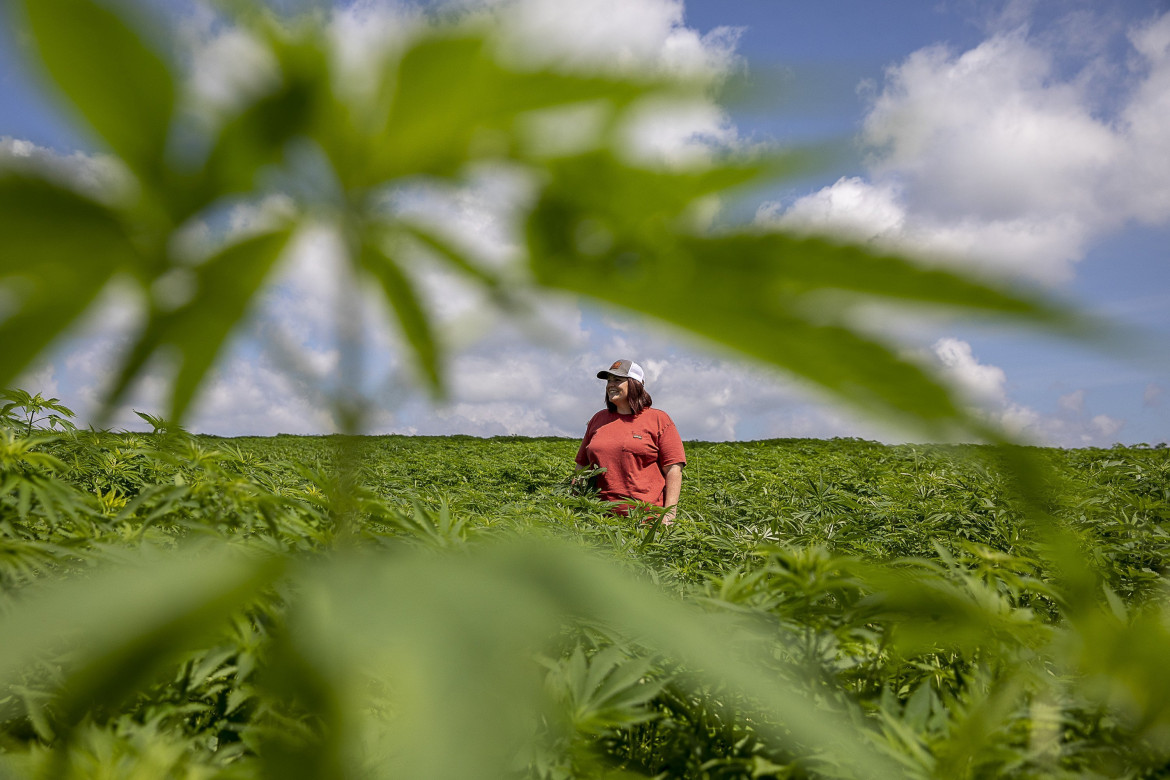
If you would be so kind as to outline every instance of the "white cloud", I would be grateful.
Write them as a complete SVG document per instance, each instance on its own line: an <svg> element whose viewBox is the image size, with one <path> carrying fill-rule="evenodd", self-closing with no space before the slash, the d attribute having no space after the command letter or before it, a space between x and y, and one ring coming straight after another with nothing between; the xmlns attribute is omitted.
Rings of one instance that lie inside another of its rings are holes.
<svg viewBox="0 0 1170 780"><path fill-rule="evenodd" d="M1154 383L1149 383L1146 387L1143 393L1143 405L1146 407L1154 407L1160 405L1162 396L1164 393L1164 388Z"/></svg>
<svg viewBox="0 0 1170 780"><path fill-rule="evenodd" d="M403 2L388 3L377 0L357 0L346 8L334 10L330 26L331 54L337 75L335 87L342 95L355 98L367 97L378 84L378 72L388 56L411 38L423 24L422 10Z"/></svg>
<svg viewBox="0 0 1170 780"><path fill-rule="evenodd" d="M877 151L871 165L876 176L895 175L905 182L911 209L942 215L976 216L988 222L1014 218L1022 213L1039 215L1093 212L1098 206L1090 185L1098 181L1116 155L1117 138L1108 126L1093 117L1087 96L1079 85L1056 78L1051 54L1041 49L1020 32L996 36L958 57L940 46L921 50L887 73L887 87L874 103L864 123L864 141Z"/></svg>
<svg viewBox="0 0 1170 780"><path fill-rule="evenodd" d="M588 338L579 309L571 299L549 295L526 301L533 315L519 324L500 317L483 291L417 248L397 246L395 255L416 283L426 307L440 327L440 337L450 350L450 400L433 408L421 402L422 394L403 378L410 365L406 350L394 327L386 329L385 306L369 302L362 317L371 373L381 377L384 390L366 389L388 404L373 423L388 430L489 435L507 433L576 435L598 403L579 359L566 362L563 349L582 350ZM491 4L493 13L509 15L520 34L545 44L560 41L544 53L562 63L581 64L600 56L607 62L636 63L678 72L712 74L731 64L734 33L724 30L702 37L684 26L680 2L641 0L636 2L565 4L533 2ZM466 186L456 188L418 187L396 193L388 205L398 214L437 229L474 262L511 278L520 272L522 236L517 216L531 197L531 181L505 168L483 168L474 172ZM303 236L278 282L266 296L260 329L267 334L278 333L290 352L315 356L319 369L303 372L306 382L314 373L325 384L340 357L329 336L337 305L337 243L326 231ZM638 152L675 160L689 148L724 142L735 136L724 115L712 105L692 104L647 110ZM333 23L339 46L355 36L368 58L390 45L377 29L399 20L390 4L362 3L360 9L339 13ZM210 394L229 384L245 398L253 396L242 383L268 381L262 373L237 371L229 366L223 369ZM226 400L200 410L199 419L207 424L233 425ZM706 428L735 435L726 416L710 415ZM362 56L350 56L349 67L360 68Z"/></svg>
<svg viewBox="0 0 1170 780"><path fill-rule="evenodd" d="M125 199L133 189L133 179L123 165L114 157L104 154L91 154L79 151L65 154L35 144L29 141L0 135L0 173L7 171L44 177L60 185L68 187L97 200L109 203Z"/></svg>
<svg viewBox="0 0 1170 780"><path fill-rule="evenodd" d="M1056 413L1045 414L1010 398L1006 372L999 367L980 362L969 343L955 338L943 338L936 342L932 349L941 370L942 378L953 386L971 405L974 411L1012 436L1041 445L1070 447L1111 446L1114 437L1126 424L1126 420L1103 414L1090 415L1086 408L1086 393L1082 388L1058 397Z"/></svg>
<svg viewBox="0 0 1170 780"><path fill-rule="evenodd" d="M339 428L321 394L291 378L288 372L268 359L248 359L238 356L209 378L208 387L195 407L190 426L192 430L218 433L229 432L233 435L251 435L270 436L279 433L315 434L330 433Z"/></svg>
<svg viewBox="0 0 1170 780"><path fill-rule="evenodd" d="M515 0L511 2L472 2L467 5L494 6L503 14L509 34L515 38L517 49L534 60L594 70L599 67L622 70L652 68L676 75L695 77L719 77L736 63L737 29L722 27L703 35L685 25L683 0L583 0L569 4L558 0Z"/></svg>
<svg viewBox="0 0 1170 780"><path fill-rule="evenodd" d="M581 400L565 421L573 435L580 435L589 416L603 405L602 386L595 373L621 357L639 361L646 370L646 387L654 398L654 405L670 414L684 439L713 440L735 440L806 436L829 437L835 436L896 437L898 433L838 409L813 402L817 395L805 385L773 370L747 362L730 354L707 351L680 343L676 332L612 315L608 322L599 322L585 348L570 363L569 372L562 374L564 385ZM621 323L621 330L610 327Z"/></svg>
<svg viewBox="0 0 1170 780"><path fill-rule="evenodd" d="M16 379L13 386L25 390L33 395L40 394L46 398L55 397L60 393L56 367L50 363L32 367Z"/></svg>
<svg viewBox="0 0 1170 780"><path fill-rule="evenodd" d="M1117 177L1109 194L1121 196L1124 208L1136 218L1149 223L1163 223L1170 215L1170 143L1166 129L1170 124L1170 12L1132 32L1131 40L1147 73L1123 112L1121 128L1128 143L1124 150L1123 167L1126 177Z"/></svg>
<svg viewBox="0 0 1170 780"><path fill-rule="evenodd" d="M118 359L127 346L130 335L142 322L144 314L141 298L125 280L116 280L98 296L90 308L60 336L53 348L14 381L14 385L33 392L55 395L78 414L77 422L84 426L93 422L100 401L113 379ZM161 397L160 393L150 394L163 385L153 369L146 379L133 389L126 407L114 415L113 425L122 426L130 422L142 423L130 411L130 407L147 397Z"/></svg>
<svg viewBox="0 0 1170 780"><path fill-rule="evenodd" d="M252 100L276 88L280 81L280 71L275 57L268 47L250 33L237 27L226 26L218 28L189 26L185 30L192 61L190 70L189 97L195 109L210 114L209 118L227 116L239 110Z"/></svg>
<svg viewBox="0 0 1170 780"><path fill-rule="evenodd" d="M473 345L452 360L452 398L433 408L416 395L401 403L372 429L378 433L409 430L422 434L463 433L482 436L512 434L580 436L589 417L604 406L603 385L594 375L619 357L630 357L642 362L647 372L647 385L657 407L669 412L685 439L720 440L805 435L877 435L877 428L858 425L858 421L836 410L825 409L808 402L809 395L774 372L747 366L735 360L679 348L671 333L644 326L615 331L591 314L582 327L583 343L559 350L524 341Z"/></svg>
<svg viewBox="0 0 1170 780"><path fill-rule="evenodd" d="M741 145L736 128L724 110L711 101L699 99L677 101L657 100L643 102L635 108L625 125L623 135L623 152L633 163L652 165L691 165L708 161L716 150L726 150Z"/></svg>
<svg viewBox="0 0 1170 780"><path fill-rule="evenodd" d="M315 434L336 430L320 392L301 380L273 354L257 355L254 350L231 350L207 378L185 426L194 431L236 435L270 435L280 432ZM59 390L65 402L77 412L80 425L95 423L100 403L141 320L141 309L136 298L117 286L108 292L36 372L21 379L17 386ZM165 358L153 360L106 423L112 427L139 430L146 425L132 410L164 415L170 395L171 364ZM297 355L303 361L313 361L318 355L310 349ZM237 347L247 339L236 339ZM320 361L313 367L323 369Z"/></svg>
<svg viewBox="0 0 1170 780"><path fill-rule="evenodd" d="M1071 261L1082 256L1089 237L1085 224L1071 216L1039 220L1026 217L985 221L976 216L959 216L943 219L912 211L905 201L905 187L885 179L875 184L860 177L843 177L834 184L799 199L789 207L773 202L763 204L757 212L757 221L804 234L829 230L843 238L959 266L1002 274L1006 272L1053 281L1067 279L1072 272Z"/></svg>
<svg viewBox="0 0 1170 780"><path fill-rule="evenodd" d="M1058 407L1063 411L1076 414L1083 412L1085 404L1085 395L1084 390L1077 390L1073 392L1059 397L1058 402Z"/></svg>
<svg viewBox="0 0 1170 780"><path fill-rule="evenodd" d="M1065 73L1071 42L1086 34L1084 20L1042 37L1031 37L1024 28L998 33L970 51L956 53L941 45L922 49L888 70L884 87L873 100L859 140L869 152L868 177L845 178L790 205L768 204L759 211L759 221L810 230L842 228L850 237L953 262L975 264L1051 282L1068 279L1092 240L1133 220L1161 224L1170 218L1170 135L1163 131L1170 119L1170 13L1132 31L1131 71L1111 62L1112 70L1087 54L1074 74Z"/></svg>
<svg viewBox="0 0 1170 780"><path fill-rule="evenodd" d="M1103 440L1111 438L1124 427L1126 421L1103 414L1100 414L1093 417L1090 422L1091 429Z"/></svg>
<svg viewBox="0 0 1170 780"><path fill-rule="evenodd" d="M511 435L530 436L549 435L550 425L541 407L522 403L482 402L478 403L462 403L439 408L435 414L450 427L462 431L472 430L478 435ZM568 435L568 431L556 431L561 435Z"/></svg>
<svg viewBox="0 0 1170 780"><path fill-rule="evenodd" d="M570 4L559 0L464 0L454 3L500 17L507 42L502 48L504 55L514 57L526 65L534 63L567 69L656 72L692 80L701 85L715 85L743 65L736 51L742 29L722 26L703 34L686 25L683 0L582 0ZM654 100L636 108L622 130L627 154L638 163L671 164L707 159L713 149L741 145L734 126L723 108L702 94L672 101ZM591 125L578 121L575 135Z"/></svg>
<svg viewBox="0 0 1170 780"><path fill-rule="evenodd" d="M972 402L983 404L1006 404L1005 386L1006 378L1005 372L999 367L981 364L974 356L969 343L953 338L942 338L934 344L933 349L947 375Z"/></svg>
<svg viewBox="0 0 1170 780"><path fill-rule="evenodd" d="M859 177L842 177L833 185L801 198L788 208L777 202L769 202L762 205L757 214L759 221L776 223L787 229L816 229L822 226L830 226L844 238L864 242L879 238L893 238L905 229L907 214L899 189L891 182L875 185Z"/></svg>
<svg viewBox="0 0 1170 780"><path fill-rule="evenodd" d="M386 401L378 420L397 429L427 430L426 416L443 422L442 432L577 433L598 402L581 359L567 362L558 346L581 352L589 347L580 309L570 298L550 295L524 301L532 315L518 324L499 317L483 293L415 248L396 256L416 283L427 309L440 325L440 337L451 349L451 401L435 412L417 405L420 394L409 377L409 355L379 295L369 290L354 296L337 236L325 225L301 231L260 302L260 309L208 378L191 420L193 429L219 433L320 432L332 425L321 401L323 391L341 390L346 349L337 339L338 312L349 318L362 340L366 371L360 390ZM682 0L599 0L570 4L546 0L517 0L513 2L465 3L465 8L506 17L526 48L567 67L635 66L715 81L736 66L737 31L722 27L705 35L685 25ZM400 212L438 227L474 261L506 275L516 273L523 243L516 215L531 196L531 183L503 169L474 171L466 188L410 192L394 205ZM189 67L189 106L211 123L276 83L273 57L255 39L204 9L185 19L181 33ZM92 410L139 321L140 307L133 295L99 305L84 326L42 370L82 400L82 410ZM361 0L335 12L330 23L343 94L361 92L362 78L421 24L422 13L406 3ZM668 161L735 139L735 130L715 104L701 100L667 106L646 106L630 127L632 154ZM0 164L26 165L30 159L90 193L103 194L117 183L118 168L110 158L79 154L64 157L11 138L0 143ZM174 249L195 263L221 235L240 236L287 215L288 203L272 201L237 207L221 228L192 223ZM166 364L162 360L140 384L128 405L157 413L166 395ZM516 400L515 378L538 365L543 411L534 412L531 399ZM703 429L733 434L733 414L707 411ZM177 304L189 288L178 275L160 284L159 291L172 290ZM126 408L116 416L116 424L138 424Z"/></svg>

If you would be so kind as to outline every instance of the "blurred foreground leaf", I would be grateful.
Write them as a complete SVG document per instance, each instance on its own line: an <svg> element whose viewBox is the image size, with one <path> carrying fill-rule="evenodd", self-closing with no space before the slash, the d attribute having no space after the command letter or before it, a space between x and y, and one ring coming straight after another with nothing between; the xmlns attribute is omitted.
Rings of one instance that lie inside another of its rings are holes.
<svg viewBox="0 0 1170 780"><path fill-rule="evenodd" d="M286 777L320 778L360 772L373 777L494 778L507 774L534 738L545 701L536 656L561 632L581 623L599 624L694 671L700 681L734 690L768 741L829 761L843 777L897 777L892 764L867 744L859 714L842 703L819 702L778 675L771 629L727 614L703 614L620 572L613 566L562 545L514 542L484 547L463 555L347 553L294 565L289 571L288 624L273 647L265 684L272 694L309 706L322 723L319 742L266 737L260 758ZM29 594L0 621L0 632L23 639L0 648L0 684L12 684L29 666L85 637L66 666L61 716L67 724L77 723L94 701L116 702L133 694L173 654L216 633L287 569L280 558L242 557L230 548L200 550L181 561L170 555L127 564Z"/></svg>
<svg viewBox="0 0 1170 780"><path fill-rule="evenodd" d="M43 180L0 172L0 233L3 237L3 248L0 252L0 291L8 291L16 300L16 312L0 312L0 387L6 386L86 310L118 269L134 259L136 252L119 219L110 209L72 191Z"/></svg>
<svg viewBox="0 0 1170 780"><path fill-rule="evenodd" d="M442 341L427 302L414 289L415 267L436 259L511 312L520 277L661 321L810 381L865 412L944 436L959 430L993 438L929 372L850 318L867 299L924 304L948 310L972 311L1047 327L1068 325L1069 315L1020 294L829 240L747 231L715 233L702 229L703 214L741 185L771 183L805 171L822 153L809 148L739 160L724 157L663 167L631 162L624 138L652 101L709 101L715 79L670 77L651 72L591 73L553 61L537 65L516 51L504 52L510 33L485 23L436 22L418 28L363 75L369 82L350 86L325 28L309 18L283 19L269 12L246 13L240 24L273 58L273 78L226 115L173 128L174 106L184 104L168 65L138 32L140 20L91 0L49 0L21 4L42 63L65 96L145 186L138 201L109 209L60 192L28 198L8 217L30 251L15 256L5 274L58 280L51 294L22 298L16 313L0 323L6 335L24 334L17 349L0 356L0 384L30 364L118 270L129 270L148 299L150 316L121 362L108 404L116 403L164 346L180 364L164 417L182 422L201 381L271 272L282 241L215 236L230 249L195 269L180 250L187 230L218 224L226 204L259 204L277 194L292 203L295 216L343 235L354 279L376 278L426 384L441 395L444 385ZM526 219L530 274L486 272L439 234L386 206L386 192L439 180L458 187L486 164L504 162L536 188ZM175 301L176 279L198 277L188 300ZM341 419L351 420L353 399L334 398ZM361 387L359 368L334 385ZM388 248L385 237L412 237ZM2 202L23 199L14 188ZM575 140L558 148L569 128ZM133 237L133 250L118 231Z"/></svg>
<svg viewBox="0 0 1170 780"><path fill-rule="evenodd" d="M876 301L905 302L1005 316L1051 327L1069 327L1075 316L1050 304L898 257L876 255L864 249L819 238L800 238L778 233L701 234L688 227L688 210L697 207L726 172L652 172L632 169L606 154L592 154L553 165L554 177L529 221L529 246L534 275L541 284L581 294L608 306L648 315L806 379L877 418L919 425L932 435L945 435L948 424L981 429L952 398L950 391L920 365L900 356L898 348L865 334L849 317L858 305ZM844 292L853 297L826 298L824 294Z"/></svg>
<svg viewBox="0 0 1170 780"><path fill-rule="evenodd" d="M6 685L20 679L20 673L48 658L65 658L64 697L59 705L62 720L69 726L77 724L99 702L114 704L133 693L179 653L199 646L223 629L232 615L249 604L283 571L281 559L242 555L238 549L195 549L182 554L157 552L111 567L25 593L1 621L4 635L21 639L0 645L0 678Z"/></svg>
<svg viewBox="0 0 1170 780"><path fill-rule="evenodd" d="M19 0L44 67L85 122L147 185L153 185L161 169L176 97L173 79L167 64L126 19L94 0Z"/></svg>
<svg viewBox="0 0 1170 780"><path fill-rule="evenodd" d="M197 388L221 351L230 332L257 298L260 287L283 250L290 234L285 229L250 237L228 246L193 269L177 269L175 278L176 294L188 298L175 305L165 301L150 313L149 321L129 353L111 393L111 402L119 400L134 379L141 374L148 360L160 350L170 349L180 363L173 383L171 407L173 416L180 420L195 396Z"/></svg>

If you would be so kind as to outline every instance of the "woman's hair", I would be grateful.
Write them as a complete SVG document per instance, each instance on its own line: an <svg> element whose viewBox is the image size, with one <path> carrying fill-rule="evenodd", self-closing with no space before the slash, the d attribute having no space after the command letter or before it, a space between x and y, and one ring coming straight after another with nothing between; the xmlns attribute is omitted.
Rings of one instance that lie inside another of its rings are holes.
<svg viewBox="0 0 1170 780"><path fill-rule="evenodd" d="M632 378L628 378L628 398L631 409L635 416L644 409L652 407L652 399L649 393L645 389L644 384ZM609 412L617 413L617 408L608 400L608 393L606 393L605 398L606 407Z"/></svg>

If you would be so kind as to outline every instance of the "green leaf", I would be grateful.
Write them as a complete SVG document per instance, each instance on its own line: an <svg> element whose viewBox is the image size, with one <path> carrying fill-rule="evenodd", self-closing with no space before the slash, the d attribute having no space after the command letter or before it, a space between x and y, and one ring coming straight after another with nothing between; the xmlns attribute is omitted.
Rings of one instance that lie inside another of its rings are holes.
<svg viewBox="0 0 1170 780"><path fill-rule="evenodd" d="M903 721L907 724L916 732L921 732L925 729L927 720L929 716L934 695L931 686L931 682L928 678L921 683L907 702L903 714Z"/></svg>
<svg viewBox="0 0 1170 780"><path fill-rule="evenodd" d="M287 142L303 133L312 115L313 99L312 85L296 81L284 85L275 93L262 97L230 120L220 129L213 147L204 166L206 192L199 202L187 208L203 205L211 198L252 190L257 184L257 176L267 166L278 164L282 160Z"/></svg>
<svg viewBox="0 0 1170 780"><path fill-rule="evenodd" d="M167 63L127 21L94 0L20 0L44 67L87 123L126 163L148 182L156 180L167 142L175 99L174 79Z"/></svg>
<svg viewBox="0 0 1170 780"><path fill-rule="evenodd" d="M377 245L369 242L362 250L361 264L379 283L393 309L401 330L412 350L423 377L433 392L440 393L443 387L438 358L438 349L428 315L420 301L412 283L396 262Z"/></svg>
<svg viewBox="0 0 1170 780"><path fill-rule="evenodd" d="M16 312L0 322L0 386L6 385L48 347L91 304L116 270L133 262L136 253L117 216L107 208L72 191L38 179L3 174L0 178L0 231L4 247L0 254L0 287L10 287L18 302Z"/></svg>
<svg viewBox="0 0 1170 780"><path fill-rule="evenodd" d="M491 42L484 36L434 37L415 42L387 76L385 90L389 92L387 120L370 150L371 161L362 180L367 186L404 175L423 174L450 176L468 161L481 156L504 156L518 152L511 137L517 117L533 110L601 100L618 107L664 86L663 82L625 78L585 77L547 71L512 71L498 65L493 55Z"/></svg>
<svg viewBox="0 0 1170 780"><path fill-rule="evenodd" d="M399 221L393 226L431 251L454 269L470 277L499 295L503 295L502 279L468 259L455 245L432 229L426 226Z"/></svg>
<svg viewBox="0 0 1170 780"><path fill-rule="evenodd" d="M860 714L820 706L777 673L776 636L771 624L756 625L731 616L706 614L669 599L658 589L580 551L559 545L516 542L469 550L465 556L395 555L391 566L381 556L341 555L320 563L310 577L301 579L303 596L290 610L290 653L322 679L314 683L344 701L331 703L325 732L350 744L336 747L343 752L356 749L360 734L378 734L377 741L362 744L363 755L377 758L381 776L432 778L504 775L520 743L531 741L531 725L539 707L539 676L531 657L562 633L566 624L603 624L693 671L698 680L745 695L754 730L776 745L800 746L806 755L827 755L859 777L895 777L892 763L874 751L860 733ZM597 705L624 708L636 706L644 692L634 681L644 662L634 661L615 670L608 669L613 658L601 657L597 675L574 656L565 668L566 682L582 693L613 697ZM394 695L391 719L355 720L357 713L369 713L370 676L375 670Z"/></svg>
<svg viewBox="0 0 1170 780"><path fill-rule="evenodd" d="M926 267L902 257L876 254L865 248L820 237L804 238L778 232L748 234L736 234L692 242L691 249L697 263L710 266L733 258L759 272L778 295L797 295L817 291L838 290L902 301L910 301L943 307L970 309L1052 324L1073 324L1076 316L1051 302L1028 296L1023 292L997 288L943 269Z"/></svg>
<svg viewBox="0 0 1170 780"><path fill-rule="evenodd" d="M957 649L973 654L984 648L998 647L1003 645L1039 647L1051 638L1051 628L1035 620L1029 610L1015 606L993 587L960 569L946 577L938 566L927 562L910 560L896 565L852 563L850 568L872 593L864 602L874 615L880 615L893 624L890 645L905 655L935 651L941 648Z"/></svg>
<svg viewBox="0 0 1170 780"><path fill-rule="evenodd" d="M875 414L896 413L903 420L919 419L928 424L965 418L947 390L915 364L899 357L890 347L840 326L809 322L796 311L786 310L783 299L766 294L770 280L759 268L730 256L717 268L691 265L683 247L666 257L619 253L600 260L569 257L540 250L539 245L532 250L532 266L539 283L583 294L610 306L621 307L668 322L712 341L808 379L858 407ZM538 232L541 213L535 215Z"/></svg>
<svg viewBox="0 0 1170 780"><path fill-rule="evenodd" d="M230 245L194 269L190 281L194 291L189 301L173 310L165 311L156 306L123 365L118 379L105 402L107 411L118 402L134 379L138 377L148 360L161 349L172 348L180 364L173 386L170 410L162 418L180 420L192 401L199 385L219 354L231 332L243 317L285 246L290 236L290 230L279 230L251 237Z"/></svg>
<svg viewBox="0 0 1170 780"><path fill-rule="evenodd" d="M666 680L642 681L652 667L652 660L643 658L629 658L622 648L615 645L598 652L587 660L579 645L567 659L546 663L550 670L549 684L569 708L573 727L583 733L605 733L619 727L654 719L655 714L643 706L660 693Z"/></svg>
<svg viewBox="0 0 1170 780"><path fill-rule="evenodd" d="M1115 617L1122 623L1127 622L1129 617L1125 604L1113 589L1108 586L1108 584L1103 584L1102 587L1108 606Z"/></svg>
<svg viewBox="0 0 1170 780"><path fill-rule="evenodd" d="M844 291L887 299L970 309L1052 323L1073 319L1051 306L937 269L924 269L905 259L874 255L859 247L779 234L699 235L688 229L686 214L696 201L742 180L752 169L672 173L631 169L608 156L594 154L553 165L554 177L531 215L528 232L531 268L538 282L656 318L810 380L870 414L920 426L941 435L955 422L982 433L984 428L956 404L945 387L916 363L899 357L895 349L841 323L854 300L826 303L812 294Z"/></svg>
<svg viewBox="0 0 1170 780"><path fill-rule="evenodd" d="M545 207L552 205L572 210L578 218L596 220L597 228L615 232L614 237L625 234L647 238L684 234L691 228L684 218L690 208L708 196L721 195L766 176L779 177L803 169L802 159L794 155L738 161L725 161L718 165L676 170L649 169L631 166L619 160L611 151L598 151L550 162L547 167L550 178L545 188Z"/></svg>
<svg viewBox="0 0 1170 780"><path fill-rule="evenodd" d="M375 181L413 173L452 174L468 160L469 147L479 124L483 123L497 93L483 50L485 42L477 38L441 38L422 41L410 49L399 63L391 112L379 148L373 150L373 173Z"/></svg>
<svg viewBox="0 0 1170 780"><path fill-rule="evenodd" d="M0 409L0 418L10 415L14 409L19 408L30 426L46 419L59 423L66 423L65 417L71 418L76 415L71 409L63 405L58 398L44 398L41 393L31 394L21 389L6 389L0 391L0 399L7 402ZM58 414L45 415L44 412L57 412Z"/></svg>
<svg viewBox="0 0 1170 780"><path fill-rule="evenodd" d="M14 683L29 666L60 654L63 648L76 648L76 661L66 666L65 697L58 709L66 723L76 724L96 701L115 702L130 694L178 652L198 647L198 643L228 626L234 612L250 602L283 571L280 558L252 559L224 547L207 550L188 549L183 556L148 554L133 562L127 560L77 579L56 583L25 595L0 622L0 634L20 640L0 643L0 683Z"/></svg>

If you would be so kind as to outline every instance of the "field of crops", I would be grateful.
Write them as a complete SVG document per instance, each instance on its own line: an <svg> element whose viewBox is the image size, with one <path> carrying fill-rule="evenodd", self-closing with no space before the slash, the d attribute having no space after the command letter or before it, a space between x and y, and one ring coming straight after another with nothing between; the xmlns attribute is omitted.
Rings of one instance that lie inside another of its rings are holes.
<svg viewBox="0 0 1170 780"><path fill-rule="evenodd" d="M1170 767L1170 642L1165 573L1170 547L1170 452L1162 448L1008 452L978 447L888 446L856 440L781 440L733 444L690 443L679 520L671 526L608 515L597 502L568 488L576 442L562 439L369 437L222 439L175 434L55 434L10 425L0 440L0 682L0 777L803 777L1163 776ZM1032 471L1026 483L1010 477L1025 462Z"/></svg>

